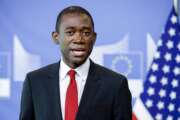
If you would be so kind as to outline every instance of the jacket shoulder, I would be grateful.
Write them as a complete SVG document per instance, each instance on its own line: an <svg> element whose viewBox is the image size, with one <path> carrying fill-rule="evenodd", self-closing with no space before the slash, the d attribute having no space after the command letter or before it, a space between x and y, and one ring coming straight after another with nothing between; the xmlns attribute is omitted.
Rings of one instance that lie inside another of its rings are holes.
<svg viewBox="0 0 180 120"><path fill-rule="evenodd" d="M105 77L108 77L120 79L127 79L125 76L120 73L114 71L110 69L105 67L98 64L95 64L96 68L96 69L99 73Z"/></svg>
<svg viewBox="0 0 180 120"><path fill-rule="evenodd" d="M58 72L59 68L59 62L55 63L53 63L40 68L32 71L28 73L27 72L27 77L43 77L49 75L49 73L54 72Z"/></svg>

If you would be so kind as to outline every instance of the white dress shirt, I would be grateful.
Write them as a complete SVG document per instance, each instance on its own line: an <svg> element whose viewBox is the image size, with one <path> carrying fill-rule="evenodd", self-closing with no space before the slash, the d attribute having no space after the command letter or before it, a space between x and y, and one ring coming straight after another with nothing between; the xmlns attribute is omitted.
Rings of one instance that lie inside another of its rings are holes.
<svg viewBox="0 0 180 120"><path fill-rule="evenodd" d="M68 74L68 73L71 68L65 64L63 60L61 58L59 73L59 78L60 88L60 92L61 108L62 114L63 120L64 120L65 112L65 105L66 93L68 86L70 82L70 78ZM90 65L90 61L88 58L82 65L75 69L76 73L75 78L77 86L78 96L78 105L79 105L84 88L88 74Z"/></svg>

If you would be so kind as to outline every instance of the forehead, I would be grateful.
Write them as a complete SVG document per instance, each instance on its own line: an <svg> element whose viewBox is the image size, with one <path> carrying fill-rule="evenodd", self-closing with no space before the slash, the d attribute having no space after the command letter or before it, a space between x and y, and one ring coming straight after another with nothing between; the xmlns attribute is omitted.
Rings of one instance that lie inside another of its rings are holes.
<svg viewBox="0 0 180 120"><path fill-rule="evenodd" d="M92 22L89 16L85 14L79 13L72 13L74 14L70 13L68 14L63 15L63 16L61 20L60 26L64 28L73 27L87 27L92 28Z"/></svg>

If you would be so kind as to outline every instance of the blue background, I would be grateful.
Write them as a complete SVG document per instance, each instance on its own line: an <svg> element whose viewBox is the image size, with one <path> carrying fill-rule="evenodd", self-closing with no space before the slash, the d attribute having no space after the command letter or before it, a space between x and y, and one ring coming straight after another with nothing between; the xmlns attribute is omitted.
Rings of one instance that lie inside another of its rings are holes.
<svg viewBox="0 0 180 120"><path fill-rule="evenodd" d="M141 51L143 54L143 66L142 71L145 71L142 76L138 76L143 80L145 79L147 70L147 60L146 56L147 52L147 45L146 47L147 39L147 32L152 36L155 44L160 37L168 16L172 7L172 0L149 0L151 1L143 0L112 0L108 1L102 0L32 0L28 1L22 0L13 0L9 1L5 0L1 0L0 3L0 65L1 63L0 79L5 77L9 78L11 83L10 88L11 93L9 97L0 97L0 120L17 120L19 115L20 99L23 80L19 81L14 81L14 62L13 45L14 35L17 35L21 43L26 51L35 55L39 55L41 58L41 67L51 63L56 62L60 59L60 54L59 47L53 43L51 36L51 32L54 31L57 14L65 7L72 5L79 5L86 8L92 15L94 19L95 25L95 29L97 33L96 47L110 44L115 43L123 38L127 33L129 37L129 47L130 51ZM110 68L110 62L114 55L106 55L104 65ZM132 70L136 72L134 69L140 70L139 69L137 64ZM134 58L138 61L139 57L132 57L132 62ZM6 63L7 55L10 61ZM138 77L135 72L134 77ZM7 52L6 56L3 55Z"/></svg>

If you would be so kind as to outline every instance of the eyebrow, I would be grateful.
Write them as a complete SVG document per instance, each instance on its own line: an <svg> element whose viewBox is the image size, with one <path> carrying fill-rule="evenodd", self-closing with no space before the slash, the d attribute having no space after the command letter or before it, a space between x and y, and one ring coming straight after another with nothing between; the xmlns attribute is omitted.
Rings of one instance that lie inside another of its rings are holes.
<svg viewBox="0 0 180 120"><path fill-rule="evenodd" d="M74 27L69 27L65 28L65 30L72 29L74 29Z"/></svg>
<svg viewBox="0 0 180 120"><path fill-rule="evenodd" d="M91 28L89 27L83 27L83 29L91 30Z"/></svg>
<svg viewBox="0 0 180 120"><path fill-rule="evenodd" d="M70 26L65 29L65 30L74 29L76 28L74 27ZM90 27L86 27L86 26L81 29L85 30L83 29L87 30L91 30L91 28Z"/></svg>

